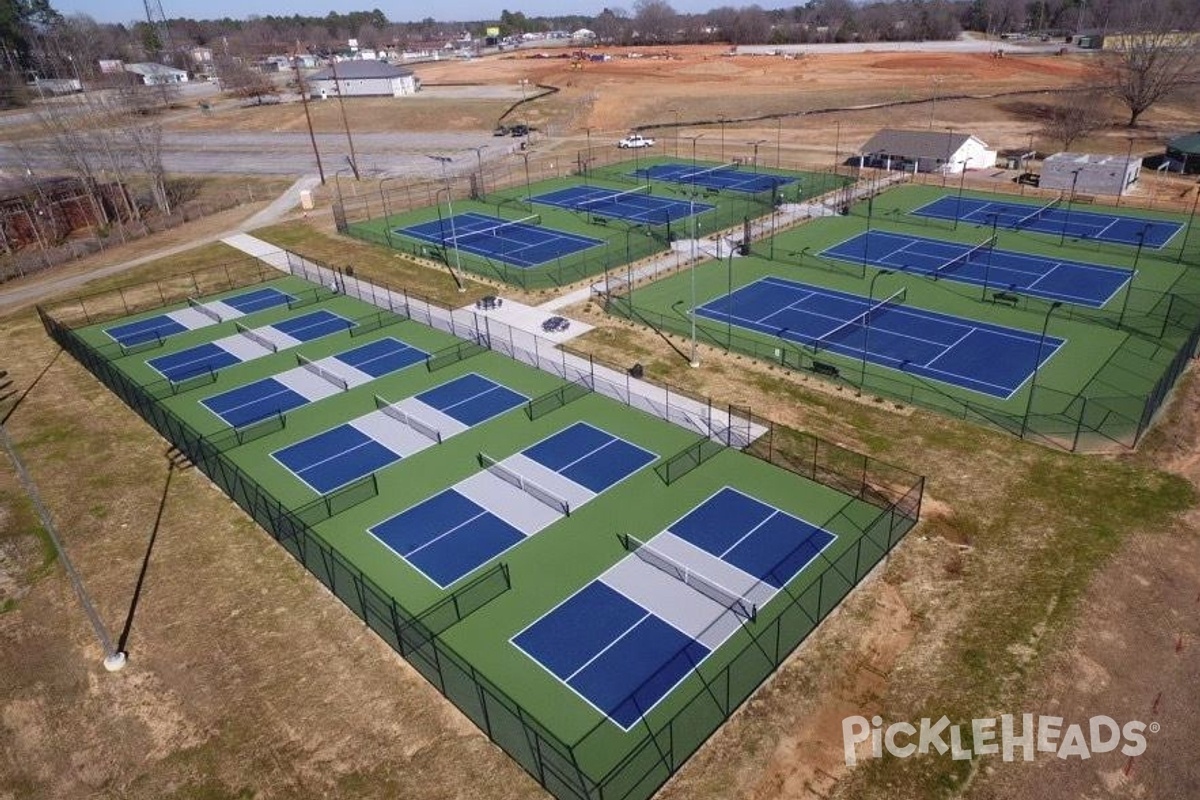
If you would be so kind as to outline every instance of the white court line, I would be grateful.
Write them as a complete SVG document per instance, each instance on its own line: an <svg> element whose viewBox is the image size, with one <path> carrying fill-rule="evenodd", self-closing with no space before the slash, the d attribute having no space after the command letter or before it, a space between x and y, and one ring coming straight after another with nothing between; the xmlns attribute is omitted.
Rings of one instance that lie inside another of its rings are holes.
<svg viewBox="0 0 1200 800"><path fill-rule="evenodd" d="M569 676L561 680L568 683L581 672L633 631L652 615L648 610L644 615L584 663Z"/></svg>
<svg viewBox="0 0 1200 800"><path fill-rule="evenodd" d="M230 407L219 413L211 408L203 401L200 402L211 412L226 422L224 414L235 412L247 407L266 401L284 394L291 393L299 394L291 389L280 384L282 388L269 394L260 396L246 402ZM211 400L222 395L215 395L204 400ZM276 380L273 378L263 379L266 380Z"/></svg>
<svg viewBox="0 0 1200 800"><path fill-rule="evenodd" d="M953 343L945 347L943 351L925 363L922 367L929 368L935 362L944 356L960 344L967 338L977 331L977 328L971 328Z"/></svg>
<svg viewBox="0 0 1200 800"><path fill-rule="evenodd" d="M405 554L396 553L406 560L408 556L416 554L434 543L485 516L493 515L485 509L481 509L481 511L468 519L446 530L414 549ZM396 514L378 525L384 524L400 514ZM467 500L473 505L477 505L473 501Z"/></svg>

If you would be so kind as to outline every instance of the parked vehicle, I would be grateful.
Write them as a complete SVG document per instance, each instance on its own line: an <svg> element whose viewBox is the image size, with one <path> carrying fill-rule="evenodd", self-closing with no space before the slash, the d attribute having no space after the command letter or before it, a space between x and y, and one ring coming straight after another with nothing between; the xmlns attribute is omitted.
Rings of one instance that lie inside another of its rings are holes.
<svg viewBox="0 0 1200 800"><path fill-rule="evenodd" d="M618 147L624 149L639 149L653 146L656 139L643 137L639 134L632 134L618 142Z"/></svg>

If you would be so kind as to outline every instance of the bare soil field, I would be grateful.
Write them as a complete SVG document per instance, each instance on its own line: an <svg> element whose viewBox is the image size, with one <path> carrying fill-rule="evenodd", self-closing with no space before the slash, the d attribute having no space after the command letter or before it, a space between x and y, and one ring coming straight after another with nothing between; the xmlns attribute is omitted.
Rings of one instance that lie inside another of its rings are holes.
<svg viewBox="0 0 1200 800"><path fill-rule="evenodd" d="M850 394L702 346L700 369L689 369L674 342L608 318L592 303L568 313L597 326L577 346L619 364L639 360L655 379L741 405L929 476L923 523L663 789L661 798L1049 800L1200 797L1200 775L1190 738L1200 641L1200 513L1200 381L1186 377L1162 423L1137 452L1108 457L1064 455L929 413ZM23 397L4 425L20 448L104 619L131 654L127 669L111 675L6 459L0 462L0 800L95 797L126 800L546 798L544 791L196 471L167 469L164 442L43 334L31 310L0 315L6 368ZM1025 147L1049 94L1086 78L1091 62L1081 57L876 53L795 58L722 56L723 46L571 66L569 61L516 56L417 66L430 90L420 99L348 101L352 124L372 131L483 131L535 84L557 87L520 111L546 134L534 147L575 149L637 126L678 125L712 145L722 131L729 149L778 136L787 160L826 166L883 125L971 129L995 147ZM1032 763L930 756L844 765L840 725L851 713L905 722L947 714L956 721L1008 713L1056 714L1080 723L1094 713L1161 724L1140 759L1105 752L1086 761L1040 756ZM315 214L307 233L295 222L271 230L271 239L327 260L383 275L393 254L340 245L326 218ZM182 115L176 124L198 132L304 130L299 104ZM1135 143L1148 148L1196 122L1194 90L1149 113ZM229 256L221 245L129 274L152 276ZM1084 141L1089 148L1125 153L1127 132L1115 126ZM817 114L822 107L924 99L914 105ZM317 126L327 133L341 130L336 103L315 108ZM108 255L121 260L177 241L157 238ZM653 130L664 150L680 145L670 127ZM1035 93L950 101L950 94ZM77 275L102 266L102 260L71 268ZM476 283L466 297L492 290Z"/></svg>

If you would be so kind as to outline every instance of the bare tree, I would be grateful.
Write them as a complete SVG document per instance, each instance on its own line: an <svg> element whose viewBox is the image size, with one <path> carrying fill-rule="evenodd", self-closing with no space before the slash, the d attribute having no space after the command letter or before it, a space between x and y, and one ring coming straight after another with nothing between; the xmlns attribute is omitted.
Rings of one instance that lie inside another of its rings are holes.
<svg viewBox="0 0 1200 800"><path fill-rule="evenodd" d="M142 123L136 120L128 120L123 130L137 164L141 167L150 183L151 194L158 209L163 215L169 215L171 211L171 204L166 184L167 175L162 158L162 145L163 131L161 122Z"/></svg>
<svg viewBox="0 0 1200 800"><path fill-rule="evenodd" d="M218 76L222 90L240 98L255 100L257 104L262 104L264 97L277 96L278 92L272 80L265 74L248 66L244 61L232 58L222 57L216 64Z"/></svg>
<svg viewBox="0 0 1200 800"><path fill-rule="evenodd" d="M674 37L675 28L678 22L677 14L666 0L636 0L634 7L636 28L642 42L658 43L671 41Z"/></svg>
<svg viewBox="0 0 1200 800"><path fill-rule="evenodd" d="M1136 31L1110 36L1106 40L1106 54L1100 68L1102 80L1129 111L1128 127L1135 127L1141 115L1159 101L1173 92L1182 84L1196 77L1200 59L1200 34L1175 31L1160 21Z"/></svg>
<svg viewBox="0 0 1200 800"><path fill-rule="evenodd" d="M1039 132L1042 136L1061 143L1063 150L1069 150L1073 143L1109 123L1104 106L1104 96L1096 91L1073 91L1065 96L1061 102L1044 110L1045 120Z"/></svg>

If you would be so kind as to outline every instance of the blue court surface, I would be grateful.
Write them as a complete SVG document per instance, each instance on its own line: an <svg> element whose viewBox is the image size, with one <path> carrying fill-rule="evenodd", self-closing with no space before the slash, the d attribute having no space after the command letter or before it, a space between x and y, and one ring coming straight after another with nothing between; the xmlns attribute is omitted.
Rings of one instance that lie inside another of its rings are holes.
<svg viewBox="0 0 1200 800"><path fill-rule="evenodd" d="M864 263L875 267L909 272L1064 302L1098 308L1104 306L1135 275L1130 270L972 245L873 230L858 235L822 252L822 256L856 264Z"/></svg>
<svg viewBox="0 0 1200 800"><path fill-rule="evenodd" d="M698 315L768 335L813 347L819 352L830 351L858 360L862 358L866 341L866 361L1000 398L1009 399L1034 372L1035 359L1040 367L1056 353L1066 340L1031 332L896 304L877 307L879 300L768 276L714 300L697 309ZM869 311L869 326L863 323Z"/></svg>
<svg viewBox="0 0 1200 800"><path fill-rule="evenodd" d="M234 364L240 363L246 359L221 346L220 342L209 342L171 354L147 360L147 364L174 383L210 371L215 371ZM275 323L255 330L261 334L272 330L285 334L297 342L307 342L352 327L354 323L332 312L321 310ZM241 334L235 334L231 339L235 339Z"/></svg>
<svg viewBox="0 0 1200 800"><path fill-rule="evenodd" d="M621 191L592 186L575 186L532 197L532 202L591 214L595 217L612 218L653 225L663 225L711 210L714 206L709 204L655 196L647 193L645 188Z"/></svg>
<svg viewBox="0 0 1200 800"><path fill-rule="evenodd" d="M319 310L301 316L284 320L274 323L268 327L285 334L300 342L307 342L348 329L354 326L353 322L335 313L323 310Z"/></svg>
<svg viewBox="0 0 1200 800"><path fill-rule="evenodd" d="M202 404L229 426L240 427L279 413L286 413L310 402L315 398L307 397L295 388L289 387L278 377L271 377L244 385L202 400ZM389 337L355 348L332 357L338 362L355 368L373 378L378 378L423 361L427 354L423 351ZM342 374L335 365L331 365L337 374Z"/></svg>
<svg viewBox="0 0 1200 800"><path fill-rule="evenodd" d="M390 449L351 422L340 425L297 443L274 452L271 456L318 494L325 494L400 460L403 455ZM469 427L479 424L525 403L528 398L508 388L475 374L471 373L417 395L417 400Z"/></svg>
<svg viewBox="0 0 1200 800"><path fill-rule="evenodd" d="M242 363L242 358L212 342L195 346L175 353L154 358L147 361L150 366L172 382L179 382L210 371L214 372L231 365Z"/></svg>
<svg viewBox="0 0 1200 800"><path fill-rule="evenodd" d="M522 268L533 268L605 243L601 240L541 226L534 221L508 220L472 212L394 230L396 233L441 246L448 250L453 248Z"/></svg>
<svg viewBox="0 0 1200 800"><path fill-rule="evenodd" d="M779 175L755 172L732 164L714 168L697 167L684 163L659 164L638 170L633 174L638 177L679 184L701 186L707 188L752 193L760 193L795 182L795 178Z"/></svg>
<svg viewBox="0 0 1200 800"><path fill-rule="evenodd" d="M468 498L464 481L461 489L451 488L372 527L369 532L392 551L441 588L448 587L539 530L540 526L524 524L528 519L504 506L504 498L499 496L491 507L478 495ZM595 494L599 494L638 471L657 458L653 453L581 421L522 451L521 455Z"/></svg>
<svg viewBox="0 0 1200 800"><path fill-rule="evenodd" d="M1144 246L1158 249L1167 244L1182 228L1181 224L1163 220L1154 220L1125 215L1084 211L1075 206L1068 207L1065 201L1040 206L1013 202L988 201L976 198L962 197L946 195L913 211L914 215L951 220L957 219L977 224L991 226L995 217L997 226L1060 236L1064 233L1072 238L1136 246L1144 239Z"/></svg>
<svg viewBox="0 0 1200 800"><path fill-rule="evenodd" d="M559 604L511 639L512 643L622 728L630 729L739 628L738 624L719 628L709 617L681 608L676 595L648 593L636 600L621 588L618 565ZM836 539L833 533L726 486L650 541L654 546L667 537L703 551L727 569L740 570L747 579L768 585L772 596L795 577ZM701 608L711 601L697 590L692 596ZM658 580L679 581L675 575L665 575ZM638 581L637 589L644 590L646 581Z"/></svg>
<svg viewBox="0 0 1200 800"><path fill-rule="evenodd" d="M185 331L212 324L212 320L205 318L196 320L196 325L188 326L171 316L180 312L171 312L116 326L105 329L105 333L125 347L136 345L152 340L165 338ZM268 308L287 304L293 297L273 288L268 287L224 298L219 301L244 315ZM193 316L202 317L201 312L190 312ZM186 314L188 309L180 309Z"/></svg>

